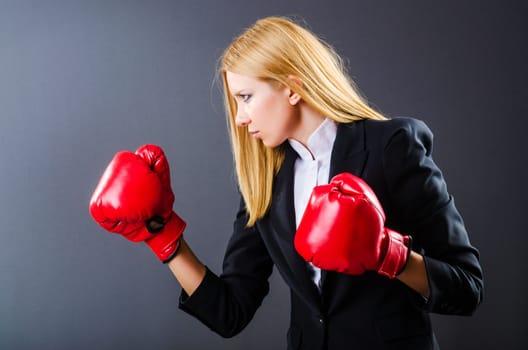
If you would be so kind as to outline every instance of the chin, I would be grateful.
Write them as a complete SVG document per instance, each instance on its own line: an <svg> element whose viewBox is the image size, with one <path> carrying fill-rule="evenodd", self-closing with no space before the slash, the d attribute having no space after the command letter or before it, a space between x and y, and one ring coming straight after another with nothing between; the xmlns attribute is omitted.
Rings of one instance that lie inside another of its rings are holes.
<svg viewBox="0 0 528 350"><path fill-rule="evenodd" d="M261 139L261 141L265 147L270 148L275 148L281 145L285 140L267 140Z"/></svg>

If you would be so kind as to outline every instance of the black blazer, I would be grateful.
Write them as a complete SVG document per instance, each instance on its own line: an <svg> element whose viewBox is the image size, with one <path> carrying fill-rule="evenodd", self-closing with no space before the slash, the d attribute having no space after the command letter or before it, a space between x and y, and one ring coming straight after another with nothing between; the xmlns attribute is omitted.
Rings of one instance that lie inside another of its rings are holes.
<svg viewBox="0 0 528 350"><path fill-rule="evenodd" d="M225 253L222 275L218 276L208 270L203 281L191 297L182 292L179 307L193 315L221 336L230 337L240 332L249 322L269 290L268 280L274 265L291 290L291 320L287 338L288 349L438 349L428 313L471 315L482 299L483 281L477 251L470 243L462 220L447 189L441 172L432 159L432 134L423 122L410 118L395 118L383 121L367 120L345 124L339 124L331 158L330 178L341 172L349 172L363 178L376 193L386 213L386 226L413 237L413 249L424 256L431 292L430 298L426 300L397 279L391 280L372 271L356 276L322 270L322 292L318 291L312 281L306 264L294 249L295 219L293 195L293 167L297 154L285 143L286 155L282 166L274 181L272 204L267 214L251 228L246 227L247 218L243 201L234 223L234 231Z"/></svg>

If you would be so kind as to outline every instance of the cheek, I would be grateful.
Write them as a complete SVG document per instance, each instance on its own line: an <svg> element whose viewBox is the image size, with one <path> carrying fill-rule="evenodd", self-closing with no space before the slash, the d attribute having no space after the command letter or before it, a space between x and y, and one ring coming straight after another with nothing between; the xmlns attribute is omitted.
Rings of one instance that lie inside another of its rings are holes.
<svg viewBox="0 0 528 350"><path fill-rule="evenodd" d="M285 103L281 100L277 98L273 98L275 99L270 99L266 112L269 113L271 118L277 123L281 125L285 125L289 123L290 115L290 111L289 104Z"/></svg>
<svg viewBox="0 0 528 350"><path fill-rule="evenodd" d="M293 127L295 123L293 110L289 104L282 104L277 106L275 113L276 123L281 126L282 130L286 132L291 130Z"/></svg>
<svg viewBox="0 0 528 350"><path fill-rule="evenodd" d="M293 124L292 111L291 106L281 93L274 91L264 96L261 95L262 98L255 100L253 104L251 104L248 111L251 115L253 121L259 124L258 127L266 129L271 132L278 133L274 136L280 137L284 137L284 134L289 132Z"/></svg>

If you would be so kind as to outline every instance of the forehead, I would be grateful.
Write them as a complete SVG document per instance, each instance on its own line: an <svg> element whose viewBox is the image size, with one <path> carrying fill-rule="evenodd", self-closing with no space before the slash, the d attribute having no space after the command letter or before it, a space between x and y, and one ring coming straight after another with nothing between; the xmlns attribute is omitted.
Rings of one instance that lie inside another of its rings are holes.
<svg viewBox="0 0 528 350"><path fill-rule="evenodd" d="M227 71L226 70L226 79L229 89L233 93L238 92L243 89L252 88L265 84L267 84L264 81L255 77L243 75Z"/></svg>

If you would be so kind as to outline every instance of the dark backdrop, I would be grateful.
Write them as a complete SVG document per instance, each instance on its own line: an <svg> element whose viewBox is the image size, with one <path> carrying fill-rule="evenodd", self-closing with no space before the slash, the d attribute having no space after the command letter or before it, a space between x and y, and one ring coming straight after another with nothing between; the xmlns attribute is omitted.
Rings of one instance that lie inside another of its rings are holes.
<svg viewBox="0 0 528 350"><path fill-rule="evenodd" d="M388 115L405 115L423 119L435 133L434 157L442 169L474 243L480 249L485 278L485 300L473 317L432 316L443 349L520 349L526 342L528 265L524 258L527 241L523 218L526 210L527 144L525 137L528 93L527 4L523 1L207 1L120 1L0 0L0 349L283 349L289 317L288 290L276 272L272 278L272 290L249 327L235 339L224 340L177 308L180 287L167 269L145 247L103 232L88 215L88 200L102 171L115 152L150 142L164 146L171 163L177 211L189 222L186 237L193 249L210 268L218 273L237 204L236 187L219 90L212 84L217 57L236 34L262 16L285 15L304 18L310 27L345 56L352 76L372 104Z"/></svg>

